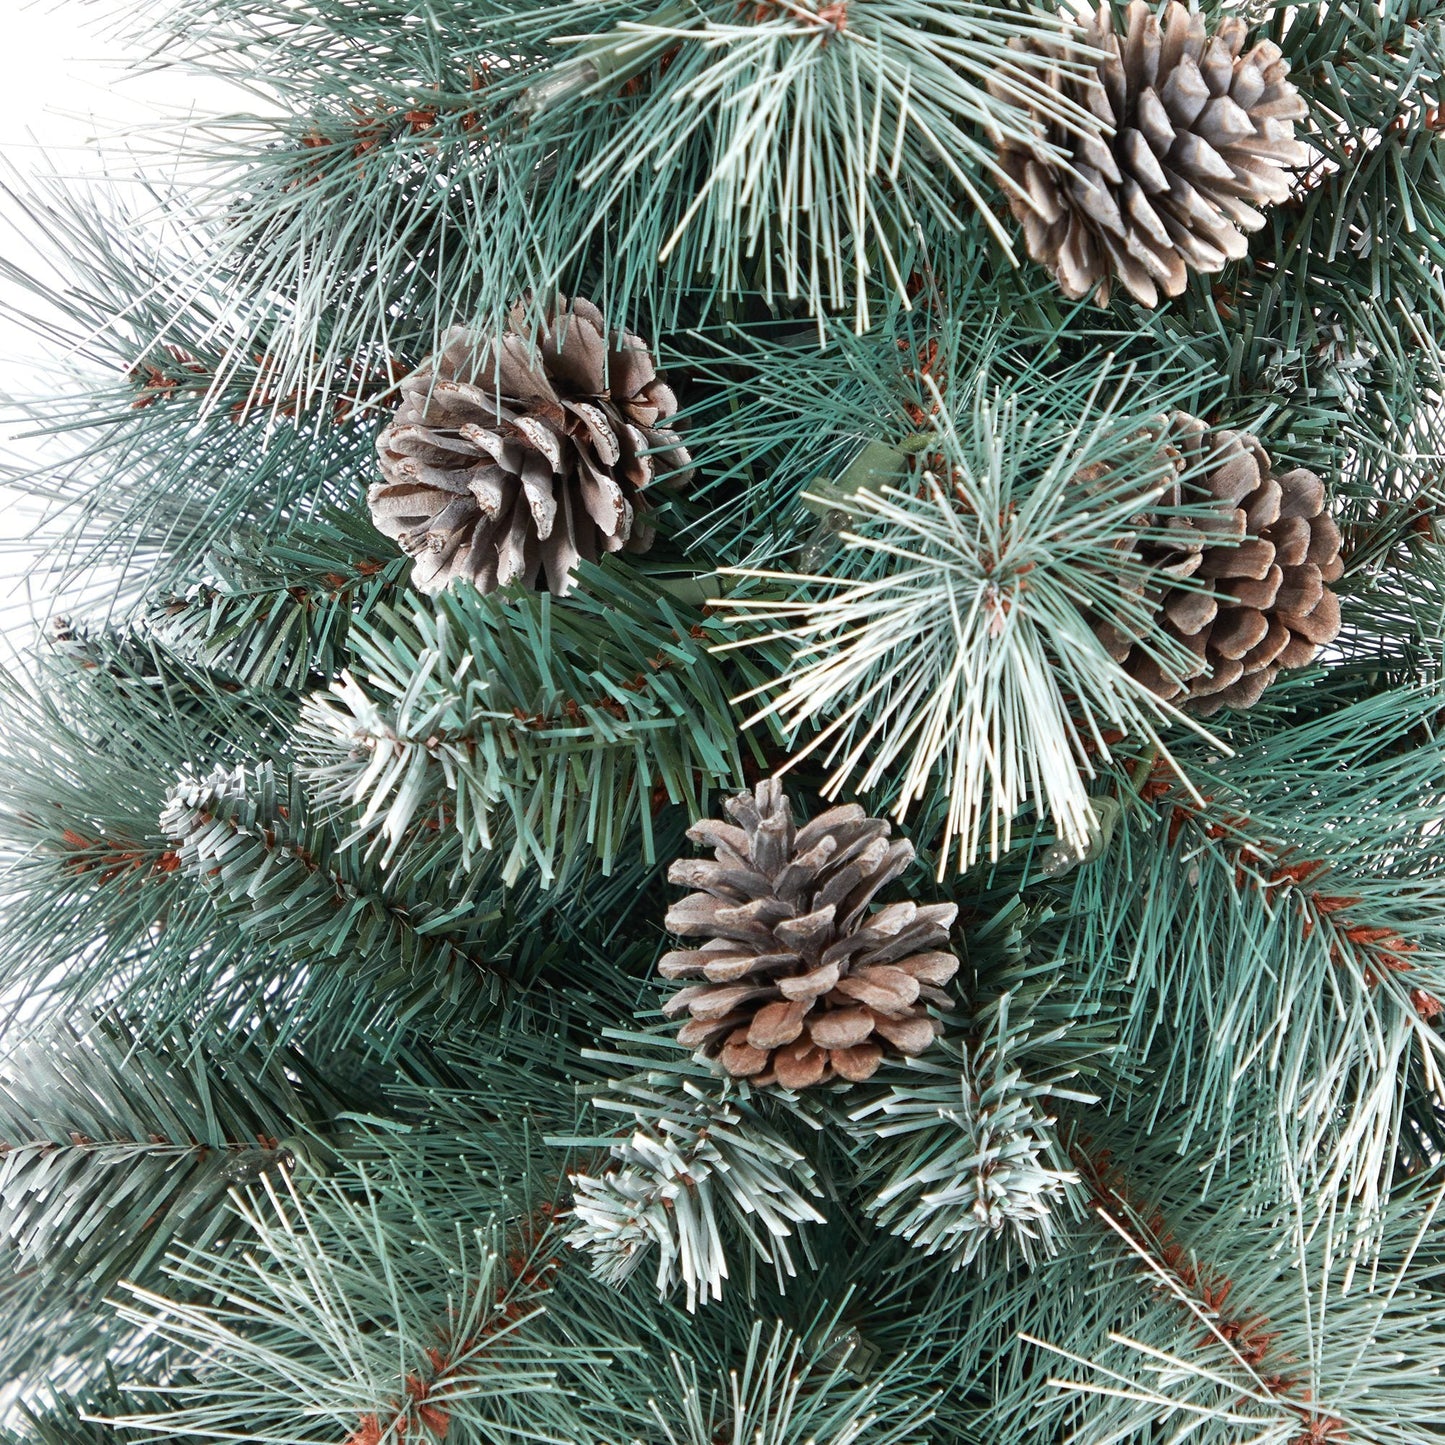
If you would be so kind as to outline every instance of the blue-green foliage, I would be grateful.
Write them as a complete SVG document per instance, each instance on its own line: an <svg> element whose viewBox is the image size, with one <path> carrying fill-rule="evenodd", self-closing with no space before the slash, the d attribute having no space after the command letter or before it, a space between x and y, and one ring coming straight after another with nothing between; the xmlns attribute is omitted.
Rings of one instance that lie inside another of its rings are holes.
<svg viewBox="0 0 1445 1445"><path fill-rule="evenodd" d="M1017 69L1012 101L988 92L1024 37L1059 34L1060 9L1012 0L572 0L177 0L125 8L148 53L251 88L257 113L201 120L141 185L42 185L25 203L52 281L0 261L12 307L65 357L61 375L11 409L51 459L7 478L54 508L46 539L75 611L0 680L0 1439L59 1445L222 1439L278 1445L1415 1445L1441 1437L1445 1117L1445 754L1445 364L1445 4L1201 3L1278 42L1307 104L1312 161L1237 262L1156 309L1068 302L1021 248L993 157L1042 77ZM365 511L377 430L443 330L561 290L589 297L659 357L698 475L658 505L655 549L582 567L573 593L419 594ZM792 1093L724 1079L657 1018L667 865L726 794L782 768L803 816L830 790L893 816L919 853L895 896L959 904L959 973L942 1043L859 1084ZM1158 462L1143 436L1172 407L1255 433L1277 461L1324 476L1345 541L1340 639L1205 737L1132 686L1092 631L1105 615L1166 656L1135 542Z"/></svg>

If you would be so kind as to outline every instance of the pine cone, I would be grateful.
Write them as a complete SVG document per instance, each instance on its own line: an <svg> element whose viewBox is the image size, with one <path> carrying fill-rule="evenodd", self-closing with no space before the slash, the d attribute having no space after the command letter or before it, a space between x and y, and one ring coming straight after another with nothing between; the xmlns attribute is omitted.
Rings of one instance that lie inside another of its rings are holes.
<svg viewBox="0 0 1445 1445"><path fill-rule="evenodd" d="M431 594L464 577L486 592L513 582L534 586L541 568L550 591L566 593L576 561L620 550L645 551L653 538L642 493L660 474L681 482L690 459L675 433L658 426L676 413L676 398L659 376L643 340L625 333L609 341L602 313L590 301L558 297L534 346L524 330L525 312L515 307L507 333L494 339L457 327L447 333L441 350L401 383L402 405L376 442L383 477L367 494L374 523L416 559L411 581Z"/></svg>
<svg viewBox="0 0 1445 1445"><path fill-rule="evenodd" d="M853 1081L869 1078L880 1065L886 1043L904 1054L920 1054L942 1030L923 1005L953 1006L942 989L960 966L946 944L957 906L893 903L869 912L874 895L909 866L915 853L908 840L889 841L890 826L853 804L832 808L795 832L790 802L775 779L728 800L725 808L741 826L706 819L688 830L690 839L713 848L715 859L678 860L669 868L669 881L700 889L672 906L665 923L677 935L708 938L700 948L668 952L658 966L664 977L704 980L683 988L663 1006L668 1015L691 1014L679 1038L717 1057L729 1074L799 1090L837 1075Z"/></svg>
<svg viewBox="0 0 1445 1445"><path fill-rule="evenodd" d="M1210 274L1247 254L1244 233L1265 225L1258 206L1282 202L1291 190L1287 167L1304 164L1309 153L1294 137L1294 122L1308 113L1276 45L1264 39L1242 55L1247 29L1244 19L1229 16L1210 37L1202 16L1172 2L1161 23L1142 0L1133 0L1127 11L1127 34L1116 36L1107 3L1085 27L1086 44L1107 53L1094 72L1083 77L1056 64L1077 55L1069 43L1033 38L1009 44L1056 62L1048 73L1052 87L1096 116L1113 135L1076 135L1034 110L1038 138L1056 145L1070 160L1067 168L1040 147L1001 140L999 162L1018 189L1009 196L1012 211L1023 224L1029 255L1052 269L1066 295L1075 299L1093 291L1099 305L1107 304L1113 275L1145 307L1184 290L1187 267ZM1003 76L990 82L996 96L1016 102L1016 87Z"/></svg>
<svg viewBox="0 0 1445 1445"><path fill-rule="evenodd" d="M1252 435L1225 430L1210 431L1203 421L1175 412L1163 440L1177 477L1155 504L1169 508L1204 498L1211 499L1218 520L1145 516L1140 520L1154 529L1166 528L1178 541L1140 543L1137 548L1161 583L1157 599L1164 629L1195 656L1192 667L1172 675L1110 621L1096 621L1095 632L1125 669L1162 699L1177 700L1191 714L1204 717L1226 706L1240 709L1254 704L1279 671L1306 665L1340 630L1340 601L1327 585L1342 576L1341 533L1326 508L1325 488L1319 476L1303 468L1273 475L1269 456Z"/></svg>

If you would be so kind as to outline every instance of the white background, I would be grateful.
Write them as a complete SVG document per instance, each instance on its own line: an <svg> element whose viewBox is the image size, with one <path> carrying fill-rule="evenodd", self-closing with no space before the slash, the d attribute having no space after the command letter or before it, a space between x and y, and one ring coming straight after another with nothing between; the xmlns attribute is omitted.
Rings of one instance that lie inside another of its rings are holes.
<svg viewBox="0 0 1445 1445"><path fill-rule="evenodd" d="M0 49L5 77L0 87L0 157L6 189L23 188L26 177L46 173L77 176L98 172L102 147L123 168L128 134L191 115L229 111L248 104L212 79L170 70L141 72L141 53L116 39L115 16L143 17L162 8L165 0L0 0ZM31 563L25 538L35 526L34 506L0 490L0 625L12 645L22 641L36 604L43 610L54 581ZM6 315L0 315L0 394L33 393L44 386L46 363L55 346L31 335ZM24 218L8 195L0 195L0 254L31 269L46 270L46 259L28 246ZM44 449L8 419L0 422L0 458L33 466ZM0 303L25 302L0 278Z"/></svg>

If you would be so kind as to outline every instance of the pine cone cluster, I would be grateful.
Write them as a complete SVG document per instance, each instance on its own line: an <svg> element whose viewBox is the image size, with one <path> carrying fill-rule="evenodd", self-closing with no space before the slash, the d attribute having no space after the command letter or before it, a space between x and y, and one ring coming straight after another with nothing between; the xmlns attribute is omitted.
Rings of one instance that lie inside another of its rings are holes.
<svg viewBox="0 0 1445 1445"><path fill-rule="evenodd" d="M1264 447L1251 434L1211 429L1198 419L1175 412L1164 431L1161 445L1176 477L1153 505L1166 509L1207 499L1213 509L1210 518L1145 514L1139 520L1157 534L1162 528L1170 539L1136 544L1159 584L1153 596L1164 631L1193 654L1190 666L1171 672L1109 620L1096 621L1094 630L1114 658L1154 693L1197 716L1253 705L1280 670L1305 666L1340 630L1340 603L1328 584L1342 576L1341 533L1327 510L1324 484L1316 474L1301 467L1276 475Z"/></svg>
<svg viewBox="0 0 1445 1445"><path fill-rule="evenodd" d="M401 383L402 405L376 442L383 479L369 489L368 499L375 525L416 559L411 581L432 594L463 577L485 592L514 582L534 586L541 574L551 592L567 593L576 562L620 550L645 551L653 542L643 493L658 477L684 481L690 459L676 434L663 426L678 410L675 395L659 377L644 341L625 332L609 338L602 312L588 300L556 298L534 342L520 303L500 338L453 327L438 352Z"/></svg>
<svg viewBox="0 0 1445 1445"><path fill-rule="evenodd" d="M1247 254L1244 233L1264 226L1260 206L1284 201L1290 191L1289 167L1304 164L1308 150L1294 139L1294 122L1308 113L1276 44L1263 39L1245 52L1246 22L1227 16L1211 37L1202 16L1172 2L1161 23L1143 0L1132 0L1123 36L1116 35L1107 3L1087 23L1083 40L1106 56L1085 76L1060 64L1084 59L1068 41L1017 38L1009 44L1052 62L1047 73L1052 88L1096 117L1112 134L1078 134L1034 109L1037 140L1057 146L1069 160L1066 166L1038 145L1001 140L999 162L1015 186L1010 207L1023 225L1028 253L1053 271L1066 295L1107 303L1114 277L1145 307L1183 291L1188 268L1211 274ZM1016 100L1015 86L1002 76L989 83L1000 99Z"/></svg>
<svg viewBox="0 0 1445 1445"><path fill-rule="evenodd" d="M665 923L678 936L707 939L699 948L670 951L658 964L665 978L693 980L663 1006L669 1016L689 1015L679 1038L713 1055L731 1075L798 1090L836 1077L858 1082L873 1075L889 1046L904 1054L920 1054L941 1030L925 1006L953 1007L943 988L960 966L946 944L957 906L895 902L870 911L875 894L909 866L915 854L908 840L890 840L890 825L853 804L830 809L795 831L790 801L774 779L724 804L736 824L706 819L689 829L689 838L714 850L714 859L679 860L670 867L669 881L698 889L671 907Z"/></svg>

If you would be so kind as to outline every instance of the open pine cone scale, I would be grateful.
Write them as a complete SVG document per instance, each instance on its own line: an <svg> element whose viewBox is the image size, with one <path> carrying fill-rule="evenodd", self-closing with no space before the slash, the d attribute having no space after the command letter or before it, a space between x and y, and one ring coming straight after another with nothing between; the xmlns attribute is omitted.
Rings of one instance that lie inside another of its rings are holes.
<svg viewBox="0 0 1445 1445"><path fill-rule="evenodd" d="M679 936L707 938L700 948L674 950L661 959L658 970L669 979L696 979L663 1005L669 1015L689 1014L679 1039L716 1055L728 1073L797 1089L836 1075L853 1081L870 1077L882 1061L885 1043L906 1055L923 1051L939 1031L924 1005L953 1006L943 988L959 967L955 956L943 950L957 907L899 902L868 912L875 895L909 866L914 855L910 842L890 839L888 822L868 817L857 804L832 808L795 832L788 800L773 780L725 805L740 826L705 819L688 831L693 841L712 847L714 858L681 860L670 868L669 881L699 889L672 906L666 926Z"/></svg>

